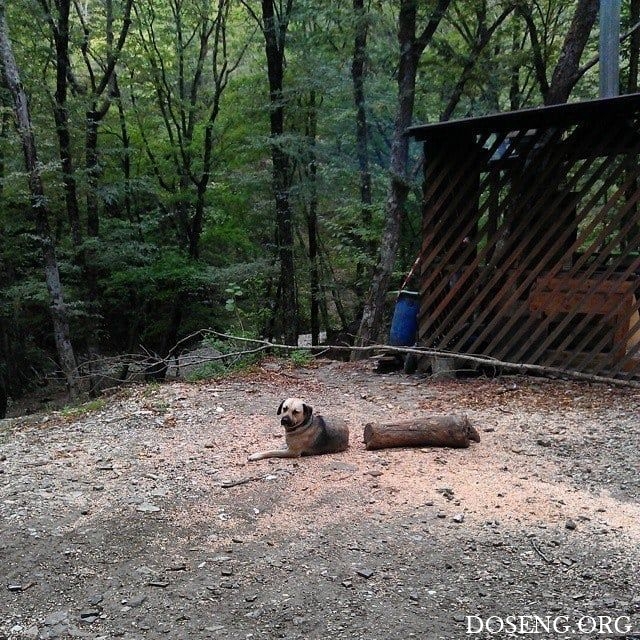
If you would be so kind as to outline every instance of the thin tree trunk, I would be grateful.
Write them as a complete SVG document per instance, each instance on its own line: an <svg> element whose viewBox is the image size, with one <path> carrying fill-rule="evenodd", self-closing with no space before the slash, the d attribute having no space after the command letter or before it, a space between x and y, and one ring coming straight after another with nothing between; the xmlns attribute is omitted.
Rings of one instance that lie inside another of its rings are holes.
<svg viewBox="0 0 640 640"><path fill-rule="evenodd" d="M69 56L69 20L71 0L63 0L57 4L59 21L55 22L47 4L43 1L43 6L48 15L48 19L54 41L56 53L56 85L53 110L59 149L67 214L70 226L72 241L74 246L78 251L82 243L82 235L80 219L80 211L77 194L77 186L73 164L72 145L67 106L67 99L68 77L70 65Z"/></svg>
<svg viewBox="0 0 640 640"><path fill-rule="evenodd" d="M310 89L306 118L306 131L308 159L303 169L309 185L308 189L309 193L307 212L307 220L310 292L310 321L312 341L312 345L319 345L320 323L320 306L321 296L319 270L318 239L318 209L316 144L317 134L317 106L315 89Z"/></svg>
<svg viewBox="0 0 640 640"><path fill-rule="evenodd" d="M449 120L452 115L462 96L467 83L470 79L474 68L478 59L482 52L489 43L496 30L514 10L514 6L507 6L503 11L496 19L494 23L487 27L486 23L487 13L486 3L478 12L477 19L477 26L475 36L465 64L458 80L453 90L451 91L449 100L441 115L441 121Z"/></svg>
<svg viewBox="0 0 640 640"><path fill-rule="evenodd" d="M390 182L386 204L386 223L381 240L378 261L363 312L356 344L362 347L376 342L382 322L385 298L390 284L398 246L405 205L410 186L408 171L409 138L404 134L412 120L415 96L416 75L420 58L424 50L431 40L451 0L440 0L428 24L420 36L416 38L417 3L413 0L402 0L400 10L398 24L398 39L400 54L400 60L398 74L398 103L391 149L390 170ZM363 357L367 352L355 351L356 357Z"/></svg>
<svg viewBox="0 0 640 640"><path fill-rule="evenodd" d="M372 180L369 162L369 151L368 147L369 137L364 83L366 74L366 51L369 19L364 7L364 0L353 0L353 7L355 26L354 48L351 71L356 112L356 153L358 165L360 184L361 223L364 228L370 228L372 220ZM356 266L358 280L357 289L359 295L366 279L367 261L361 259ZM369 258L373 258L375 251L375 244L369 240L361 248Z"/></svg>
<svg viewBox="0 0 640 640"><path fill-rule="evenodd" d="M630 37L629 52L629 72L627 83L627 93L636 93L638 90L638 81L640 50L640 29L635 29ZM640 0L630 0L630 25L636 25L640 20Z"/></svg>
<svg viewBox="0 0 640 640"><path fill-rule="evenodd" d="M509 96L509 104L510 110L519 110L522 103L522 99L520 83L520 72L522 65L521 61L516 56L511 66ZM518 29L519 25L518 21L513 20L512 43L511 48L513 52L521 50L521 37Z"/></svg>
<svg viewBox="0 0 640 640"><path fill-rule="evenodd" d="M120 125L121 147L121 162L124 185L124 208L126 217L130 222L135 223L139 239L143 239L140 216L138 210L134 210L132 206L131 191L131 162L132 150L126 114L119 86L117 75L114 75L114 80L113 89L114 93L113 97L116 102L118 113L118 120Z"/></svg>
<svg viewBox="0 0 640 640"><path fill-rule="evenodd" d="M273 188L275 200L278 254L280 262L280 286L281 298L279 308L282 320L281 324L285 344L296 345L298 330L298 310L295 277L293 221L289 195L291 172L289 155L283 147L284 121L285 108L283 91L285 39L287 25L286 18L290 11L290 0L285 15L276 20L273 0L262 0L262 22L265 41L270 98L270 125L273 174Z"/></svg>
<svg viewBox="0 0 640 640"><path fill-rule="evenodd" d="M21 82L18 68L13 54L6 21L5 0L0 0L0 52L6 85L11 94L24 156L25 166L29 176L29 186L36 231L41 243L45 279L49 295L55 342L61 367L66 380L70 395L75 396L77 392L76 361L70 337L69 320L66 306L64 302L63 291L53 240L50 232L49 221L50 212L44 192L26 94Z"/></svg>
<svg viewBox="0 0 640 640"><path fill-rule="evenodd" d="M0 313L0 420L6 416L8 397L6 380L11 379L11 365L9 355L11 350L9 346L10 342L8 334L8 322L11 319L8 313L5 319ZM1 204L3 195L5 176L5 147L7 129L9 122L9 113L5 110L0 118L0 202ZM0 275L5 276L4 272L0 270ZM0 233L5 230L0 226ZM2 106L4 107L4 100L1 100Z"/></svg>

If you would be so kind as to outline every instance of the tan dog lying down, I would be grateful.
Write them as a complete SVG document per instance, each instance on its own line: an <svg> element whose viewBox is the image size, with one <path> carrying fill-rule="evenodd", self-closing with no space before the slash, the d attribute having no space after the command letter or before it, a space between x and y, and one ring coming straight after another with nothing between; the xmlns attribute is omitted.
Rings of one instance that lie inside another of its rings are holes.
<svg viewBox="0 0 640 640"><path fill-rule="evenodd" d="M308 455L315 455L340 452L348 449L349 439L349 431L347 425L341 420L326 421L321 415L313 415L313 408L298 398L288 398L281 403L276 415L282 415L281 424L285 428L286 449L272 450L256 453L248 457L252 461L268 458L290 458Z"/></svg>

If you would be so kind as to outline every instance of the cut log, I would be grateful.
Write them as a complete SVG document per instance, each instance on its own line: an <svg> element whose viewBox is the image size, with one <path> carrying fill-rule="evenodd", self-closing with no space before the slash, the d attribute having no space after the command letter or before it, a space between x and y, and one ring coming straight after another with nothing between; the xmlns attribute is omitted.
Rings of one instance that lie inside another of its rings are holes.
<svg viewBox="0 0 640 640"><path fill-rule="evenodd" d="M442 447L464 448L468 447L471 441L480 442L480 437L477 430L472 426L466 415L428 415L413 420L391 423L369 423L364 426L364 440L367 450L397 447L431 446Z"/></svg>

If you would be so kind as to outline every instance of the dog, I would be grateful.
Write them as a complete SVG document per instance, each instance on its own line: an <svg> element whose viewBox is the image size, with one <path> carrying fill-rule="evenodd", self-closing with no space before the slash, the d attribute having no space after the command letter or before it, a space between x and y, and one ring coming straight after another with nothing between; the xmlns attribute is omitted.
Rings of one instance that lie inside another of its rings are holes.
<svg viewBox="0 0 640 640"><path fill-rule="evenodd" d="M277 411L277 415L282 416L281 423L285 430L286 449L271 450L257 453L250 455L248 459L254 461L269 458L296 458L302 456L342 452L349 447L349 430L345 422L341 420L326 421L323 416L314 414L312 407L298 398L289 398L282 401Z"/></svg>

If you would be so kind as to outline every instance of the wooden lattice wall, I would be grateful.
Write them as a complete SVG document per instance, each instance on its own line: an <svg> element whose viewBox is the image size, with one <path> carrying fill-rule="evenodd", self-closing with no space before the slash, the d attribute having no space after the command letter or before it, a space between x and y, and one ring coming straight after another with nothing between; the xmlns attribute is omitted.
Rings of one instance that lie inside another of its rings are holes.
<svg viewBox="0 0 640 640"><path fill-rule="evenodd" d="M460 354L476 354L511 363L525 363L627 379L640 378L640 94L618 98L550 107L414 128L409 132L424 143L425 162L418 345Z"/></svg>

